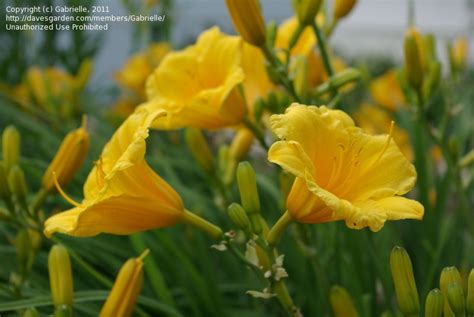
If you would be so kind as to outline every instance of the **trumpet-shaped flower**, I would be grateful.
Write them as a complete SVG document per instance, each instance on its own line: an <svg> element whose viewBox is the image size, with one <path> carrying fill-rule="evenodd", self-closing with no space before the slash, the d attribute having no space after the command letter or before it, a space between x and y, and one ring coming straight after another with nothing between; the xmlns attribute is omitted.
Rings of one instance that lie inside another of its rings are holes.
<svg viewBox="0 0 474 317"><path fill-rule="evenodd" d="M44 233L49 236L56 232L77 236L92 236L102 232L116 234L127 234L148 229L169 226L175 224L185 213L182 200L175 190L154 172L144 159L149 128L154 120L165 115L163 110L150 112L142 108L134 113L120 126L104 149L99 160L89 175L84 186L84 200L79 204L72 202L77 206L67 211L51 216L45 223Z"/></svg>
<svg viewBox="0 0 474 317"><path fill-rule="evenodd" d="M287 199L288 217L302 223L317 223L344 219L348 227L359 229L368 226L373 231L379 231L383 226L385 221L410 218L421 219L424 211L422 205L415 201L401 196L412 189L416 180L416 172L413 165L405 158L390 135L370 136L355 126L351 118L340 110L331 110L324 106L319 107L294 104L287 109L285 114L272 116L271 121L272 130L281 140L273 144L269 151L268 159L282 167L297 177Z"/></svg>
<svg viewBox="0 0 474 317"><path fill-rule="evenodd" d="M146 87L148 97L150 101L146 107L153 109L163 109L168 112L168 116L162 120L156 120L153 127L161 129L173 129L185 127L207 128L212 129L235 125L241 122L246 113L245 103L238 90L238 85L244 81L244 73L241 67L241 48L242 42L240 38L223 34L216 26L201 34L196 44L188 47L181 51L169 53L148 80Z"/></svg>

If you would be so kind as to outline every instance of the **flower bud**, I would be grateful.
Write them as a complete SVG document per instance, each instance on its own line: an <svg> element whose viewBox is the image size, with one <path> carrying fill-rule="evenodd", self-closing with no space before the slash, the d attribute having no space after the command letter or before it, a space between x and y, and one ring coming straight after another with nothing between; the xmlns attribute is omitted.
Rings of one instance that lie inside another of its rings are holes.
<svg viewBox="0 0 474 317"><path fill-rule="evenodd" d="M361 77L361 72L354 68L347 68L332 76L329 80L318 86L316 93L319 96L328 92L334 89L338 89L344 86L357 80Z"/></svg>
<svg viewBox="0 0 474 317"><path fill-rule="evenodd" d="M429 293L426 300L425 309L425 317L441 317L443 313L443 300L444 302L443 296L440 290L438 289L434 289L429 292Z"/></svg>
<svg viewBox="0 0 474 317"><path fill-rule="evenodd" d="M51 249L48 258L48 266L50 281L50 289L54 305L57 309L62 305L72 306L73 302L73 278L71 270L71 265L69 255L67 249L61 245L54 245Z"/></svg>
<svg viewBox="0 0 474 317"><path fill-rule="evenodd" d="M81 62L81 63L75 79L75 89L80 90L84 88L88 81L92 72L92 63L91 59L86 59Z"/></svg>
<svg viewBox="0 0 474 317"><path fill-rule="evenodd" d="M4 199L9 197L11 194L11 193L8 182L8 175L5 167L4 166L3 162L0 162L0 199Z"/></svg>
<svg viewBox="0 0 474 317"><path fill-rule="evenodd" d="M250 149L252 145L254 140L254 136L252 132L248 129L242 128L237 133L234 138L230 147L230 157L237 162L241 161L246 156Z"/></svg>
<svg viewBox="0 0 474 317"><path fill-rule="evenodd" d="M440 288L444 298L444 317L453 317L455 316L449 304L448 294L449 286L450 284L455 283L462 285L462 280L459 272L456 267L447 267L442 270L440 278Z"/></svg>
<svg viewBox="0 0 474 317"><path fill-rule="evenodd" d="M405 73L406 71L407 80L411 86L415 89L419 89L421 87L423 80L423 68L422 47L420 42L421 35L414 27L410 27L405 34L404 45Z"/></svg>
<svg viewBox="0 0 474 317"><path fill-rule="evenodd" d="M204 136L200 129L192 128L187 128L185 132L185 137L187 145L193 156L201 168L207 172L210 173L214 172L214 161L212 153Z"/></svg>
<svg viewBox="0 0 474 317"><path fill-rule="evenodd" d="M293 0L293 6L297 16L300 24L304 26L310 25L313 23L322 1L320 0Z"/></svg>
<svg viewBox="0 0 474 317"><path fill-rule="evenodd" d="M29 273L33 264L34 258L34 253L35 251L32 245L32 240L30 234L30 229L21 229L17 234L15 238L15 243L16 253L19 271L20 275L23 277L27 276Z"/></svg>
<svg viewBox="0 0 474 317"><path fill-rule="evenodd" d="M18 131L14 126L10 125L4 129L2 136L2 149L4 166L7 172L15 165L19 164L20 154L20 149L21 139L20 135Z"/></svg>
<svg viewBox="0 0 474 317"><path fill-rule="evenodd" d="M464 317L465 315L465 302L464 293L461 285L457 283L450 283L448 286L448 294L447 294L449 305L456 317Z"/></svg>
<svg viewBox="0 0 474 317"><path fill-rule="evenodd" d="M471 269L468 279L467 295L466 306L467 311L469 315L474 315L474 269Z"/></svg>
<svg viewBox="0 0 474 317"><path fill-rule="evenodd" d="M257 188L256 177L255 172L249 162L242 162L238 164L237 173L237 179L241 200L242 205L244 209L248 214L253 232L257 234L261 233L262 230L260 218L260 202Z"/></svg>
<svg viewBox="0 0 474 317"><path fill-rule="evenodd" d="M428 66L428 74L425 81L423 83L423 93L425 97L425 99L427 99L431 96L438 86L441 74L441 64L437 61L432 61Z"/></svg>
<svg viewBox="0 0 474 317"><path fill-rule="evenodd" d="M250 227L250 222L248 217L245 211L242 207L242 206L236 203L232 203L228 208L228 215L232 222L240 229L247 233Z"/></svg>
<svg viewBox="0 0 474 317"><path fill-rule="evenodd" d="M334 4L334 8L333 11L334 15L334 19L340 19L344 17L350 13L357 1L355 0L336 0Z"/></svg>
<svg viewBox="0 0 474 317"><path fill-rule="evenodd" d="M451 68L457 72L462 70L466 68L467 63L468 53L468 44L466 38L457 38L449 48L449 57L451 65Z"/></svg>
<svg viewBox="0 0 474 317"><path fill-rule="evenodd" d="M272 21L270 21L267 25L266 32L267 42L270 47L274 47L277 35L278 30L278 26L276 22Z"/></svg>
<svg viewBox="0 0 474 317"><path fill-rule="evenodd" d="M418 315L420 308L419 299L413 272L412 264L408 254L404 248L396 246L392 250L390 258L390 265L398 303L401 312L406 315Z"/></svg>
<svg viewBox="0 0 474 317"><path fill-rule="evenodd" d="M25 202L28 190L23 171L18 165L16 165L11 168L9 173L8 178L9 187L12 192L12 194L16 197L19 202Z"/></svg>
<svg viewBox="0 0 474 317"><path fill-rule="evenodd" d="M334 316L337 317L358 317L359 315L353 303L353 301L350 295L345 288L336 285L331 287L330 292L330 301Z"/></svg>
<svg viewBox="0 0 474 317"><path fill-rule="evenodd" d="M81 127L67 134L60 146L55 156L48 167L42 178L42 186L44 190L49 191L56 190L55 186L54 177L56 177L59 185L63 187L69 183L73 178L75 174L79 169L84 161L88 152L90 143L90 138L86 128L86 121L85 118Z"/></svg>
<svg viewBox="0 0 474 317"><path fill-rule="evenodd" d="M259 0L226 0L227 7L233 22L235 28L245 41L252 45L259 47L264 45L266 41L266 33L264 20L261 11Z"/></svg>
<svg viewBox="0 0 474 317"><path fill-rule="evenodd" d="M306 97L309 86L309 82L308 63L307 59L303 56L299 56L295 61L292 66L294 75L294 85L297 95L304 99Z"/></svg>
<svg viewBox="0 0 474 317"><path fill-rule="evenodd" d="M437 61L436 46L436 40L433 34L429 33L423 36L424 51L425 55L425 60L429 63L435 61Z"/></svg>
<svg viewBox="0 0 474 317"><path fill-rule="evenodd" d="M129 259L121 268L109 296L100 313L100 317L119 316L126 317L131 315L143 283L143 258L150 252L147 249L140 257Z"/></svg>

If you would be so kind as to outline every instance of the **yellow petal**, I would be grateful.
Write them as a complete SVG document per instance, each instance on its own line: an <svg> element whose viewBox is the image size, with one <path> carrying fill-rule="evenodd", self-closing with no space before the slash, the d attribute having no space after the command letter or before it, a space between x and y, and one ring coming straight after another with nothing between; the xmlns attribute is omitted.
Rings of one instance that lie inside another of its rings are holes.
<svg viewBox="0 0 474 317"><path fill-rule="evenodd" d="M56 232L64 233L69 235L85 237L105 233L124 235L140 231L169 226L175 224L180 218L182 210L177 209L174 205L158 199L146 198L123 195L118 197L113 197L83 206L77 207L50 217L45 223L45 235L50 236Z"/></svg>

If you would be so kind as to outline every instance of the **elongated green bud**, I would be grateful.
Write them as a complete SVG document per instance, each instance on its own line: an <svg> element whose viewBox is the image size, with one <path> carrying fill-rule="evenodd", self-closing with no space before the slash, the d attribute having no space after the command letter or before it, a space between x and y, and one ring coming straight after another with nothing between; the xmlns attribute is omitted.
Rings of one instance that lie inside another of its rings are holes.
<svg viewBox="0 0 474 317"><path fill-rule="evenodd" d="M322 0L293 0L293 6L297 16L300 24L304 26L311 25L313 22L320 7Z"/></svg>
<svg viewBox="0 0 474 317"><path fill-rule="evenodd" d="M257 234L261 233L262 229L259 213L260 213L260 202L257 188L255 172L249 162L240 162L237 169L237 179L241 200L242 205L244 209L248 214L253 232Z"/></svg>
<svg viewBox="0 0 474 317"><path fill-rule="evenodd" d="M276 22L275 21L271 21L267 23L266 31L267 37L267 42L270 47L274 47L277 35L278 30L278 26Z"/></svg>
<svg viewBox="0 0 474 317"><path fill-rule="evenodd" d="M230 15L232 19L234 27L245 41L252 45L259 47L264 45L266 41L266 34L265 25L259 2L258 0L226 0L226 4Z"/></svg>
<svg viewBox="0 0 474 317"><path fill-rule="evenodd" d="M301 97L305 98L309 88L308 76L308 63L306 57L300 55L295 61L293 65L294 79L294 86L297 93Z"/></svg>
<svg viewBox="0 0 474 317"><path fill-rule="evenodd" d="M436 40L433 34L429 33L423 36L423 41L425 49L425 58L428 63L432 62L437 60L436 45Z"/></svg>
<svg viewBox="0 0 474 317"><path fill-rule="evenodd" d="M422 47L420 47L420 42L421 34L413 27L408 29L405 35L404 44L404 48L405 70L408 82L413 88L418 90L422 86L423 80L423 60L421 55L422 53Z"/></svg>
<svg viewBox="0 0 474 317"><path fill-rule="evenodd" d="M459 272L456 267L447 267L442 270L440 278L440 288L444 298L444 317L454 317L455 315L451 308L449 304L448 295L449 285L453 283L458 283L456 284L462 285L462 280Z"/></svg>
<svg viewBox="0 0 474 317"><path fill-rule="evenodd" d="M10 170L8 178L9 186L13 194L17 199L18 201L22 202L26 201L26 197L28 191L24 174L22 169L17 165L14 165Z"/></svg>
<svg viewBox="0 0 474 317"><path fill-rule="evenodd" d="M248 217L245 211L242 207L242 206L236 203L232 203L228 208L228 215L232 222L240 229L247 233L249 231L250 227L250 222Z"/></svg>
<svg viewBox="0 0 474 317"><path fill-rule="evenodd" d="M408 254L404 248L397 246L392 249L390 260L390 265L398 303L401 312L406 315L411 316L418 316L420 308L419 299L413 272L412 264Z"/></svg>
<svg viewBox="0 0 474 317"><path fill-rule="evenodd" d="M447 295L449 304L451 309L455 315L457 317L465 317L465 302L464 293L461 285L457 283L450 283L448 286L448 293Z"/></svg>
<svg viewBox="0 0 474 317"><path fill-rule="evenodd" d="M32 265L33 257L33 249L31 244L31 240L29 234L28 229L21 229L17 234L15 239L15 243L17 259L20 275L24 277L29 273Z"/></svg>
<svg viewBox="0 0 474 317"><path fill-rule="evenodd" d="M340 286L336 285L331 287L330 292L330 301L333 312L335 317L358 317L359 315L353 303L353 301L350 295L345 288Z"/></svg>
<svg viewBox="0 0 474 317"><path fill-rule="evenodd" d="M243 128L238 130L231 144L229 151L230 157L236 162L241 161L248 153L252 145L254 140L254 136L252 132L248 129Z"/></svg>
<svg viewBox="0 0 474 317"><path fill-rule="evenodd" d="M71 270L71 265L69 255L67 250L64 246L58 245L54 245L51 249L48 258L48 266L50 281L51 294L55 308L61 310L59 307L63 305L72 306L73 302L73 278Z"/></svg>
<svg viewBox="0 0 474 317"><path fill-rule="evenodd" d="M467 313L470 315L474 315L474 269L471 269L468 279L467 296L466 305Z"/></svg>
<svg viewBox="0 0 474 317"><path fill-rule="evenodd" d="M441 73L441 64L437 61L433 61L429 63L428 68L428 74L426 78L423 83L423 93L425 97L425 99L428 99L433 93L436 89L438 85L440 79Z"/></svg>
<svg viewBox="0 0 474 317"><path fill-rule="evenodd" d="M429 292L429 293L426 299L425 310L425 317L441 317L443 313L443 307L444 301L443 296L440 290L438 289L434 289Z"/></svg>
<svg viewBox="0 0 474 317"><path fill-rule="evenodd" d="M333 76L327 81L317 87L316 94L319 96L328 92L334 89L338 89L348 84L358 80L361 76L361 72L354 68L347 68L337 73Z"/></svg>
<svg viewBox="0 0 474 317"><path fill-rule="evenodd" d="M204 136L200 129L192 128L187 128L185 134L186 142L193 156L196 160L200 167L207 172L210 173L214 171L214 159L212 153Z"/></svg>
<svg viewBox="0 0 474 317"><path fill-rule="evenodd" d="M8 175L5 167L4 166L3 162L0 162L0 198L3 199L4 199L10 196L12 194L11 193L8 182Z"/></svg>
<svg viewBox="0 0 474 317"><path fill-rule="evenodd" d="M14 126L10 125L4 129L2 136L2 145L3 161L5 165L6 170L8 171L15 165L19 164L20 155L20 151L21 139L20 135L18 131Z"/></svg>

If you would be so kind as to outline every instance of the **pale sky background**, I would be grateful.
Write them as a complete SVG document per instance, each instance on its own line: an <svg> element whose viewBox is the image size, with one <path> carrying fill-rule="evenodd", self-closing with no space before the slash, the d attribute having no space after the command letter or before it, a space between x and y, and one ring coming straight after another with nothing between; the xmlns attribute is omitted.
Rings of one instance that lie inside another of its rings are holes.
<svg viewBox="0 0 474 317"><path fill-rule="evenodd" d="M352 13L340 23L331 40L331 45L345 56L352 57L363 56L368 54L373 55L389 56L400 60L402 56L402 49L401 45L407 22L407 0L359 0ZM474 58L474 0L415 0L416 8L416 24L423 33L428 32L434 33L438 40L438 52L442 59L446 58L445 49L446 41L462 35L468 37L470 42L470 62L472 66ZM218 24L226 32L234 32L226 10L224 0L177 0L174 11L166 14L172 14L175 22L172 37L175 44L179 45L192 39L204 29L212 25ZM126 59L132 52L132 29L130 24L110 24L110 30L105 35L103 48L97 58L93 82L109 81L112 76L114 70L119 69ZM261 0L266 19L280 22L291 15L290 0ZM120 1L102 0L109 5L112 13L121 14L125 13Z"/></svg>

